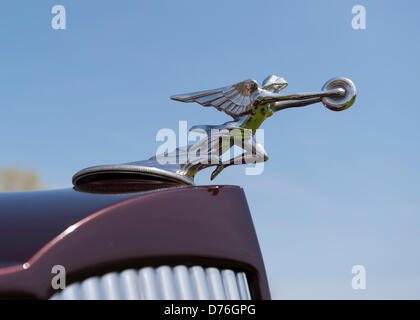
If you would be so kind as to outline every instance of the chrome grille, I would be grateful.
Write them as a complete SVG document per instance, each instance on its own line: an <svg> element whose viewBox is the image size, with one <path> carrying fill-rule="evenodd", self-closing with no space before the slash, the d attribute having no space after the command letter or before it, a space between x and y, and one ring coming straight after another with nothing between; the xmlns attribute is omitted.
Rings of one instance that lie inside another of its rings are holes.
<svg viewBox="0 0 420 320"><path fill-rule="evenodd" d="M155 300L159 299L170 300L250 300L251 298L245 273L232 271L228 269L206 268L199 266L188 267L182 266L171 267L167 266L162 266L157 268L147 267L139 269L128 269L121 272L112 272L102 276L92 277L80 282L73 283L60 292L53 295L51 300Z"/></svg>

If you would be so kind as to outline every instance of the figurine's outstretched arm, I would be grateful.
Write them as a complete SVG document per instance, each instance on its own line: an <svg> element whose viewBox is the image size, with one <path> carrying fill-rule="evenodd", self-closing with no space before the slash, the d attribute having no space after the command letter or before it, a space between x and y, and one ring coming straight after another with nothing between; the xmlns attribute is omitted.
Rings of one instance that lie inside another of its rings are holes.
<svg viewBox="0 0 420 320"><path fill-rule="evenodd" d="M270 98L270 94L263 92L260 99L265 103L269 103L272 111L274 112L293 107L301 107L321 102L329 109L335 111L342 111L347 109L354 103L357 94L356 89L352 81L346 78L339 77L328 80L319 92L296 94L284 96L275 95Z"/></svg>
<svg viewBox="0 0 420 320"><path fill-rule="evenodd" d="M255 100L258 104L273 103L283 101L298 100L321 99L325 97L344 96L346 91L342 88L336 88L331 90L326 91L316 92L297 94L284 95L276 93L273 93L265 91L261 91Z"/></svg>
<svg viewBox="0 0 420 320"><path fill-rule="evenodd" d="M317 103L322 101L322 98L311 98L313 99L299 100L279 101L271 104L270 107L273 112L275 112L289 108L298 107L302 107Z"/></svg>

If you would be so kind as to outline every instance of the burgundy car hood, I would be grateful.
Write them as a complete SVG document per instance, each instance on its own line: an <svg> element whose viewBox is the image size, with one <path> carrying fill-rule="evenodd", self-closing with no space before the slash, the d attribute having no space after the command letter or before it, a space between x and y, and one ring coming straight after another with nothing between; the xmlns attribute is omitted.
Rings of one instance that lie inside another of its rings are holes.
<svg viewBox="0 0 420 320"><path fill-rule="evenodd" d="M53 293L50 285L52 266L65 265L69 283L107 272L152 265L199 265L233 269L247 273L251 294L256 299L269 299L270 297L264 265L245 195L241 187L233 186L186 186L166 188L134 193L113 194L107 188L107 194L93 193L90 186L85 193L74 189L0 194L0 283L0 297L20 297L24 294L31 298L48 299Z"/></svg>

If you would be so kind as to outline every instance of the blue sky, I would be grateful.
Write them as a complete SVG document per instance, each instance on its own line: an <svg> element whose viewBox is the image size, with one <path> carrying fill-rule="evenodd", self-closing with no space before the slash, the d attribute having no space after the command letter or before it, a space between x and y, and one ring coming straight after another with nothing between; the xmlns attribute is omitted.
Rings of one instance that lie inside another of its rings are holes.
<svg viewBox="0 0 420 320"><path fill-rule="evenodd" d="M9 1L0 3L0 167L15 166L36 170L51 188L71 187L71 177L79 169L96 164L130 162L152 156L159 144L154 138L160 128L178 129L178 120L187 120L189 124L216 124L229 120L224 114L195 105L178 103L168 99L173 94L214 88L251 78L261 81L269 74L277 74L288 79L288 93L318 90L331 76L350 77L358 87L358 98L354 106L345 112L331 112L321 105L280 112L265 122L265 147L270 157L261 176L245 176L243 167L227 168L213 183L242 185L246 193L261 245L274 298L284 299L305 298L420 298L420 274L419 121L418 84L420 48L419 2L413 1L332 0L304 1L80 1ZM367 273L367 290L351 289L351 267L358 264L365 265ZM56 4L64 5L67 12L67 30L51 29L51 7ZM352 6L363 4L367 11L367 30L352 30ZM196 177L197 184L209 184L210 169Z"/></svg>

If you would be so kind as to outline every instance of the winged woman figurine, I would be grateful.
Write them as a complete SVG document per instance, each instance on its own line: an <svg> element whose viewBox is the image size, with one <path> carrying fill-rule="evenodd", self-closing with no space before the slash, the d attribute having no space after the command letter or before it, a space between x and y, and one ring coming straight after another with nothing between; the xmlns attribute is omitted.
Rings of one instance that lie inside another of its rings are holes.
<svg viewBox="0 0 420 320"><path fill-rule="evenodd" d="M272 75L263 80L261 89L255 80L247 80L228 86L216 89L172 96L171 99L188 103L195 102L205 107L213 107L231 116L233 120L220 125L203 125L191 127L191 131L204 130L210 138L212 129L225 129L230 139L221 145L215 144L215 139L209 141L209 145L215 146L208 149L210 156L220 157L235 144L244 149L244 153L227 161L218 160L217 168L212 172L211 181L226 167L233 164L260 162L268 160L268 156L262 145L256 141L255 136L256 131L267 118L273 115L277 111L292 107L300 107L322 101L326 107L335 111L339 111L349 108L354 102L356 95L356 90L351 80L344 78L334 78L325 84L322 92L301 94L285 95L278 94L289 84L284 78ZM243 140L234 139L235 135L230 135L230 132L238 132L242 132ZM190 148L197 148L207 141L202 141ZM252 133L250 139L245 135L247 131Z"/></svg>
<svg viewBox="0 0 420 320"><path fill-rule="evenodd" d="M258 83L254 80L249 79L232 85L216 89L174 96L170 99L183 102L196 102L206 107L213 107L233 117L233 121L227 122L221 125L203 125L191 127L191 131L195 131L204 130L209 138L212 137L211 145L208 150L212 156L220 157L235 144L245 150L245 152L237 157L231 159L227 162L218 164L211 176L211 181L226 167L233 164L267 161L268 157L262 145L257 142L254 137L256 131L265 119L272 115L273 113L266 101L273 98L277 92L285 88L288 84L284 78L272 75L268 77L264 80L262 88L259 88ZM215 129L225 129L228 131L227 136L231 131L238 130L244 133L244 139L240 140L238 145L238 140L232 139L226 143L225 141L218 145L219 141L211 132ZM246 129L252 130L252 138L246 140L245 133ZM200 143L207 143L207 141L203 141ZM200 144L194 147L199 148Z"/></svg>

